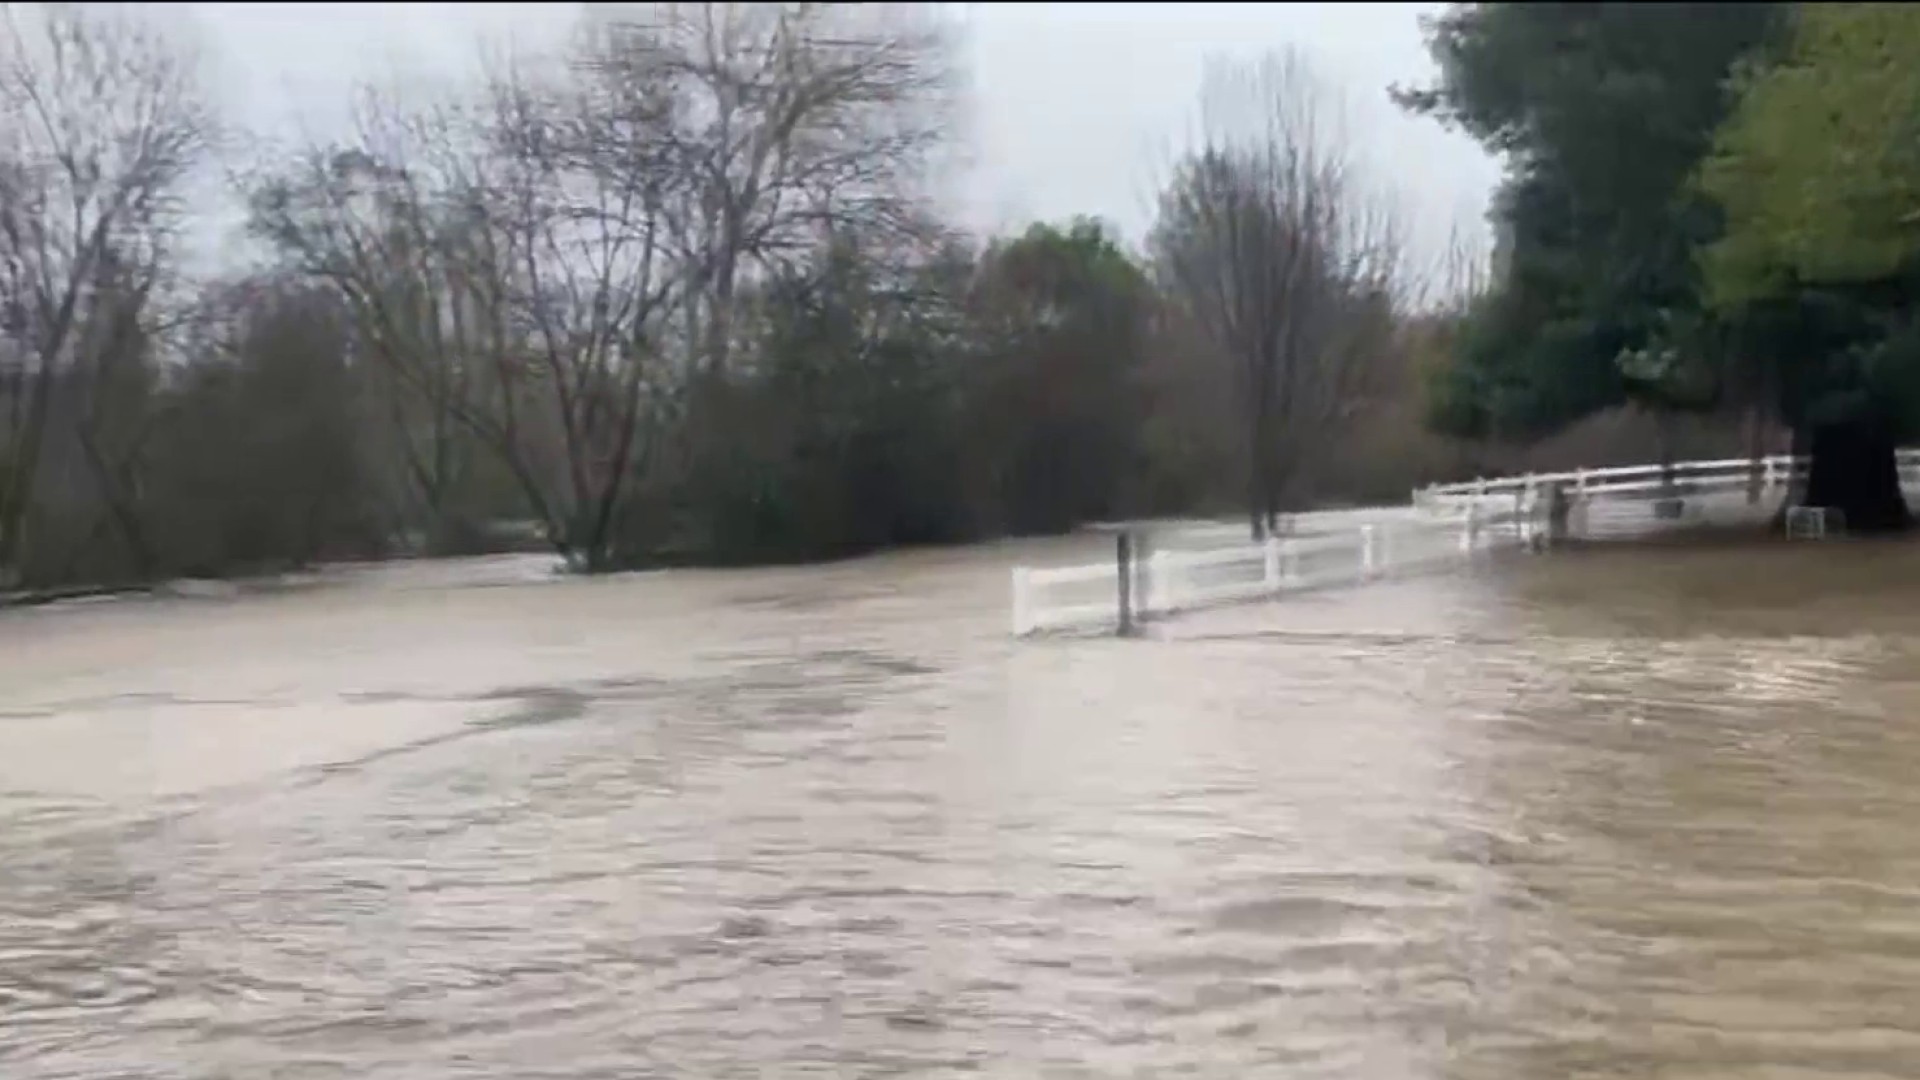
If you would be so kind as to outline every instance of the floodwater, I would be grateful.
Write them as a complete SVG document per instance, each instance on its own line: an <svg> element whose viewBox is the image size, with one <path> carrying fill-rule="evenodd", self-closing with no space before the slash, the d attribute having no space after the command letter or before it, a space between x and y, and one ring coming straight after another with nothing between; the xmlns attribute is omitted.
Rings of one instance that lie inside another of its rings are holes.
<svg viewBox="0 0 1920 1080"><path fill-rule="evenodd" d="M1835 542L1745 548L1619 547L1505 558L1478 569L1185 616L1139 641L1007 638L1006 567L1022 546L896 555L833 567L516 584L505 562L393 568L269 592L122 601L0 614L0 1076L14 1078L875 1077L1789 1078L1914 1076L1920 1056L1920 570L1920 548Z"/></svg>

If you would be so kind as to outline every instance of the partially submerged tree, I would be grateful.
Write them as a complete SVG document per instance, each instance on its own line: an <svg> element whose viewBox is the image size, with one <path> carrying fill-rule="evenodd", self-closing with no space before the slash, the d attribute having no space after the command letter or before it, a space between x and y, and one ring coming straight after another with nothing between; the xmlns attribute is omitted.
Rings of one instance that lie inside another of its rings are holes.
<svg viewBox="0 0 1920 1080"><path fill-rule="evenodd" d="M776 552L818 557L852 554L886 545L968 540L976 525L963 483L979 443L966 427L966 405L978 367L966 362L979 355L961 308L968 264L944 245L904 244L847 229L777 272L758 278L737 296L735 371L720 393L710 393L686 435L693 450L684 473L667 474L685 528L704 532L708 549L723 558L764 558Z"/></svg>
<svg viewBox="0 0 1920 1080"><path fill-rule="evenodd" d="M169 568L207 576L235 569L277 570L333 557L375 555L384 549L380 493L363 443L362 384L352 361L350 321L333 291L270 271L208 287L186 335L183 361L171 370L153 411L146 489L159 510L153 520L156 552Z"/></svg>
<svg viewBox="0 0 1920 1080"><path fill-rule="evenodd" d="M1755 66L1740 80L1741 98L1701 170L1701 186L1726 212L1727 234L1703 253L1708 299L1729 320L1747 327L1754 350L1782 370L1783 407L1807 435L1811 460L1804 502L1841 511L1850 530L1901 529L1911 522L1893 455L1900 439L1920 430L1920 325L1911 308L1920 269L1920 77L1911 59L1920 53L1920 11L1887 4L1802 5L1789 49L1777 62Z"/></svg>
<svg viewBox="0 0 1920 1080"><path fill-rule="evenodd" d="M1717 218L1689 181L1734 98L1725 85L1735 65L1778 35L1788 4L1560 4L1460 3L1427 24L1429 47L1441 71L1437 85L1395 94L1404 107L1462 130L1505 159L1509 170L1492 211L1507 241L1504 277L1479 305L1450 371L1438 376L1437 417L1455 434L1525 439L1558 429L1590 413L1630 400L1663 407L1708 407L1726 399L1719 356L1701 356L1690 347L1712 337L1695 332L1699 312L1695 246L1716 236Z"/></svg>
<svg viewBox="0 0 1920 1080"><path fill-rule="evenodd" d="M675 259L695 271L684 305L693 350L704 372L728 371L739 288L757 272L806 259L833 230L855 228L870 238L917 229L930 154L946 142L951 115L952 43L935 5L696 3L653 5L640 15L615 7L590 31L582 60L601 78L654 80L669 111L661 117L679 181L667 241Z"/></svg>
<svg viewBox="0 0 1920 1080"><path fill-rule="evenodd" d="M1376 377L1411 388L1392 234L1345 165L1335 131L1294 122L1292 88L1254 73L1212 77L1208 137L1169 189L1158 259L1143 261L1089 220L975 241L936 214L937 159L950 125L952 46L937 5L721 4L598 6L558 56L518 56L439 106L368 97L348 138L258 165L247 186L251 226L271 258L252 272L193 283L172 271L169 236L182 175L206 141L187 68L145 31L120 38L118 11L12 6L3 114L15 138L0 156L0 561L26 562L34 586L271 569L415 546L447 554L491 541L478 519L529 515L575 567L830 557L884 546L1068 530L1088 520L1221 510L1243 499L1264 530L1278 507L1356 485L1361 472L1326 466L1325 440L1364 427L1385 450L1368 489L1403 488L1430 466L1380 439L1398 413L1359 400ZM1212 314L1236 303L1229 335Z"/></svg>
<svg viewBox="0 0 1920 1080"><path fill-rule="evenodd" d="M1396 313L1402 254L1397 231L1384 203L1359 174L1337 116L1300 56L1286 52L1248 65L1220 62L1210 70L1203 90L1201 143L1181 164L1164 192L1150 245L1154 263L1170 296L1234 363L1243 408L1248 515L1256 538L1272 530L1300 462L1335 439L1351 419L1366 388L1372 355L1381 349Z"/></svg>
<svg viewBox="0 0 1920 1080"><path fill-rule="evenodd" d="M776 267L847 223L906 222L911 168L935 135L923 100L939 87L935 36L906 33L861 5L779 6L709 4L659 7L653 20L589 23L556 70L508 67L494 76L481 103L427 122L388 113L352 147L311 151L296 174L264 186L255 201L256 227L347 297L370 354L502 456L558 551L583 569L609 569L615 561L614 533L637 480L663 451L701 379L727 377L740 287L750 267Z"/></svg>
<svg viewBox="0 0 1920 1080"><path fill-rule="evenodd" d="M131 463L106 449L101 431L103 404L93 395L110 383L123 391L139 382L127 369L145 363L140 337L171 271L182 184L208 145L211 122L198 94L190 56L151 25L114 6L47 5L24 10L10 4L0 15L0 287L0 511L0 582L17 575L57 413L64 413L123 538L146 560L127 478Z"/></svg>
<svg viewBox="0 0 1920 1080"><path fill-rule="evenodd" d="M991 473L992 502L1006 514L1001 524L1014 533L1059 531L1074 522L1118 517L1140 479L1141 436L1148 412L1143 381L1144 351L1155 302L1149 280L1100 223L1083 219L1064 230L1040 224L984 253L969 297L985 375L979 390L992 401L981 403L974 452L977 466Z"/></svg>
<svg viewBox="0 0 1920 1080"><path fill-rule="evenodd" d="M289 270L332 289L350 318L355 352L378 370L383 415L415 520L433 541L452 532L455 496L472 467L473 436L490 437L493 453L512 454L516 448L499 419L516 417L507 388L517 347L509 292L516 279L494 219L489 156L473 114L443 107L406 112L380 96L367 93L359 104L357 136L351 145L308 148L255 183L250 195L251 226L272 245Z"/></svg>

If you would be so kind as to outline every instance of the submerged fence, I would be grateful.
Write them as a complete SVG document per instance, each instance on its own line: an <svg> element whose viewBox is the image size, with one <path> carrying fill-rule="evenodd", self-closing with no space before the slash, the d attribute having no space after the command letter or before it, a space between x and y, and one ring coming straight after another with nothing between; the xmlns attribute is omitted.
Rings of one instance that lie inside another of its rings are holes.
<svg viewBox="0 0 1920 1080"><path fill-rule="evenodd" d="M1558 493L1569 513L1561 534L1572 539L1601 540L1647 536L1655 533L1708 526L1761 525L1774 516L1795 486L1806 479L1806 459L1783 455L1769 457L1708 460L1571 471L1431 486L1414 492L1413 506L1428 514L1458 512L1460 507L1493 499L1517 499L1529 506L1552 499ZM1895 458L1903 490L1911 497L1920 491L1920 449L1901 449ZM1822 515L1837 523L1837 515Z"/></svg>
<svg viewBox="0 0 1920 1080"><path fill-rule="evenodd" d="M1513 498L1489 499L1430 515L1417 515L1316 534L1289 536L1199 550L1180 550L1178 531L1147 538L1143 548L1122 536L1111 559L1079 566L1015 568L1012 580L1012 631L1016 636L1051 630L1125 630L1145 620L1185 610L1281 596L1288 593L1346 585L1453 564L1483 552L1539 542L1545 536L1537 509Z"/></svg>
<svg viewBox="0 0 1920 1080"><path fill-rule="evenodd" d="M1673 529L1761 523L1770 518L1805 472L1805 460L1783 455L1549 473L1433 486L1413 492L1411 509L1371 525L1193 550L1180 549L1183 537L1217 541L1234 527L1218 525L1118 542L1114 557L1085 565L1012 571L1012 629L1016 636L1051 630L1130 629L1141 621L1193 608L1268 598L1460 564L1478 553L1505 547L1540 547L1552 540L1638 537ZM1901 484L1910 496L1920 489L1920 448L1897 453ZM1810 518L1796 522L1796 535L1821 535L1845 523L1822 511L1816 531Z"/></svg>

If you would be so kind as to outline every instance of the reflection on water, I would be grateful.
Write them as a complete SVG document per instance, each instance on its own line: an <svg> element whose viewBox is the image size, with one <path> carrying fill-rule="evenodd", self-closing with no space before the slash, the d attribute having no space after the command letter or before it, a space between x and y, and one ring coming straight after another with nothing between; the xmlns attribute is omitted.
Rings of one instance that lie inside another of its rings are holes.
<svg viewBox="0 0 1920 1080"><path fill-rule="evenodd" d="M1920 549L1811 543L1748 550L1610 549L1513 558L1481 570L1187 616L1142 641L1005 639L1005 548L895 556L821 570L665 574L602 582L463 584L458 566L368 575L275 594L132 602L0 615L0 1074L19 1077L1252 1076L1522 1080L1550 1077L1856 1077L1910 1075L1920 1049L1920 846L1903 826L1920 811L1920 648L1907 626Z"/></svg>

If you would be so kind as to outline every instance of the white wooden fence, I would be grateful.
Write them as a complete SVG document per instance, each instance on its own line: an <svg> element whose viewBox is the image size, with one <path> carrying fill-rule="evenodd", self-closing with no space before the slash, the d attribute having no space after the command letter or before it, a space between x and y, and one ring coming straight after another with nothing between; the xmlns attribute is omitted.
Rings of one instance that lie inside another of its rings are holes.
<svg viewBox="0 0 1920 1080"><path fill-rule="evenodd" d="M1412 501L1417 508L1431 510L1504 496L1531 499L1555 485L1564 485L1569 495L1580 498L1661 499L1670 493L1680 497L1703 494L1745 492L1757 486L1764 500L1766 492L1782 493L1793 480L1804 476L1805 460L1784 455L1756 459L1742 458L1577 470L1432 486L1415 491ZM1904 488L1920 488L1920 448L1898 450L1896 457Z"/></svg>
<svg viewBox="0 0 1920 1080"><path fill-rule="evenodd" d="M1569 471L1433 486L1414 492L1413 506L1429 516L1457 516L1470 506L1515 504L1533 507L1548 500L1557 486L1568 501L1569 516L1564 534L1570 538L1600 540L1649 535L1664 531L1709 526L1760 525L1776 514L1795 481L1805 478L1805 459L1781 455L1758 459L1742 458ZM1896 456L1903 490L1911 497L1920 492L1920 449L1901 449Z"/></svg>
<svg viewBox="0 0 1920 1080"><path fill-rule="evenodd" d="M1508 499L1509 507L1471 505L1444 517L1407 514L1399 518L1316 535L1294 536L1196 550L1178 548L1180 531L1146 539L1147 551L1127 567L1132 618L1147 619L1196 608L1277 597L1293 592L1351 584L1456 563L1494 549L1523 546L1542 537L1534 509ZM1067 567L1018 567L1012 575L1012 629L1016 636L1051 630L1111 630L1122 623L1121 560L1113 556L1100 562Z"/></svg>
<svg viewBox="0 0 1920 1080"><path fill-rule="evenodd" d="M1595 539L1645 535L1667 529L1762 522L1776 512L1794 481L1804 475L1805 461L1783 455L1759 459L1742 458L1569 471L1429 486L1412 493L1412 512L1346 530L1254 542L1220 543L1240 526L1214 525L1184 531L1210 547L1182 550L1182 532L1146 537L1147 550L1125 570L1133 576L1128 591L1120 588L1121 565L1117 556L1081 566L1016 568L1012 573L1012 631L1018 636L1046 630L1112 628L1122 623L1122 593L1130 595L1130 617L1144 619L1199 607L1282 596L1290 592L1350 584L1449 565L1500 547L1541 547L1551 537ZM1920 491L1920 448L1897 453L1902 486L1910 496ZM1563 514L1553 521L1556 501Z"/></svg>

